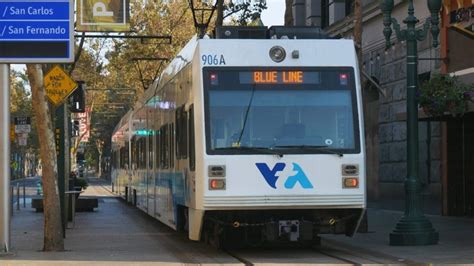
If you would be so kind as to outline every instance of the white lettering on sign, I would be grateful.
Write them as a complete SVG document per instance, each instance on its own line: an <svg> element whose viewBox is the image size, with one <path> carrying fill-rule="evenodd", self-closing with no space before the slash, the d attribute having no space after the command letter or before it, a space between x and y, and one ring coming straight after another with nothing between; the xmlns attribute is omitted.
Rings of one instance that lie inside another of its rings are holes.
<svg viewBox="0 0 474 266"><path fill-rule="evenodd" d="M53 15L54 13L52 8L46 8L42 7L38 9L32 7L28 7L28 14L31 15Z"/></svg>
<svg viewBox="0 0 474 266"><path fill-rule="evenodd" d="M24 14L33 15L54 15L54 11L53 8L49 8L39 7L41 8L28 7L27 9L23 8L18 8L14 6L11 6L9 12L10 10L10 15L26 15Z"/></svg>
<svg viewBox="0 0 474 266"><path fill-rule="evenodd" d="M94 4L93 9L93 16L96 17L111 17L115 14L111 11L107 11L106 8L105 4L102 2L98 2Z"/></svg>
<svg viewBox="0 0 474 266"><path fill-rule="evenodd" d="M22 28L16 28L13 26L9 26L8 29L8 33L13 35L14 34L20 34L18 35L24 34L24 29Z"/></svg>
<svg viewBox="0 0 474 266"><path fill-rule="evenodd" d="M66 34L66 29L60 26L59 26L52 28L37 28L29 26L26 27L27 30L27 34Z"/></svg>
<svg viewBox="0 0 474 266"><path fill-rule="evenodd" d="M26 14L26 13L25 9L21 8L17 8L13 6L11 7L10 8L10 14L13 15L22 15Z"/></svg>

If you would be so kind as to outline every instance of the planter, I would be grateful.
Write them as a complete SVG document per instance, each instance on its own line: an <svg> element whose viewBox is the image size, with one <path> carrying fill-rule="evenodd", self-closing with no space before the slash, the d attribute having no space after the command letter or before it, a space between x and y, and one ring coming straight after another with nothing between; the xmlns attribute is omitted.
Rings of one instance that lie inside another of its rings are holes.
<svg viewBox="0 0 474 266"><path fill-rule="evenodd" d="M428 115L434 117L439 117L447 115L450 115L454 117L461 116L468 110L468 104L472 99L474 85L470 84L465 84L461 82L454 76L436 74L430 80L422 84L418 93L418 101L424 112Z"/></svg>

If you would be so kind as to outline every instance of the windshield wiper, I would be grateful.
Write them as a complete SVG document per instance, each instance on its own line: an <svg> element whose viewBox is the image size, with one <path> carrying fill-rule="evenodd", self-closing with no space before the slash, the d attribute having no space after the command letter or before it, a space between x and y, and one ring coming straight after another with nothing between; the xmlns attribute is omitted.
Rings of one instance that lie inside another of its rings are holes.
<svg viewBox="0 0 474 266"><path fill-rule="evenodd" d="M247 106L245 114L244 123L241 130L237 143L240 144L243 136L248 119L249 112L252 105L253 100L255 92L256 86L255 82L252 87L252 91L249 102Z"/></svg>
<svg viewBox="0 0 474 266"><path fill-rule="evenodd" d="M239 150L252 151L263 152L269 154L277 155L281 157L283 157L283 154L280 152L271 148L267 147L261 147L243 146L232 146L230 147L221 147L213 149L215 150Z"/></svg>
<svg viewBox="0 0 474 266"><path fill-rule="evenodd" d="M339 157L343 157L343 153L330 149L328 149L328 146L324 145L277 145L271 148L289 149L293 149L310 150L321 151L326 153L335 154L339 156Z"/></svg>

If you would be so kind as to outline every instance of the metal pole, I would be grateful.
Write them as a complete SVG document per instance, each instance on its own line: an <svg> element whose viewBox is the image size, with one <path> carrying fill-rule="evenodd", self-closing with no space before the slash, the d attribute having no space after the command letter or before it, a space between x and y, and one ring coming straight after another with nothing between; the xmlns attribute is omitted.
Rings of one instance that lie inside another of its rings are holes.
<svg viewBox="0 0 474 266"><path fill-rule="evenodd" d="M9 197L10 205L10 215L13 215L14 203L14 189L13 184L10 188L10 199Z"/></svg>
<svg viewBox="0 0 474 266"><path fill-rule="evenodd" d="M26 208L26 177L23 182L23 207Z"/></svg>
<svg viewBox="0 0 474 266"><path fill-rule="evenodd" d="M18 182L16 185L17 190L16 188L17 194L17 202L16 200L17 204L17 210L20 210L20 187Z"/></svg>
<svg viewBox="0 0 474 266"><path fill-rule="evenodd" d="M414 15L414 11L413 0L409 0L408 16L403 22L408 25L406 30L407 56L407 177L405 181L405 188L406 198L404 215L397 225L395 229L390 235L390 245L428 245L437 244L439 236L437 231L435 231L431 223L423 214L422 208L421 185L419 177L418 164L419 160L418 155L418 110L416 97L418 78L418 68L417 64L418 60L417 39L419 34L416 28L418 20Z"/></svg>
<svg viewBox="0 0 474 266"><path fill-rule="evenodd" d="M10 141L9 137L10 133L10 112L9 108L10 104L10 80L9 76L10 68L9 64L0 64L0 122L0 242L0 252L8 252L10 247L10 195L9 191L10 183Z"/></svg>

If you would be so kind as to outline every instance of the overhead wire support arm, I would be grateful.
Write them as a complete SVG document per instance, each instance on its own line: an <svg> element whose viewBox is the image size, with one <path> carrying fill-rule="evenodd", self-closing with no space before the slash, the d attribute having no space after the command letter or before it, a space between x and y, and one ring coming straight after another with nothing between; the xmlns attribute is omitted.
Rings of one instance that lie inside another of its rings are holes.
<svg viewBox="0 0 474 266"><path fill-rule="evenodd" d="M217 8L219 1L224 1L222 0L216 0L214 4L215 5L210 4L204 7L199 7L202 6L202 2L197 0L188 0L193 16L195 26L199 31L199 38L203 38L209 25L213 15ZM206 20L205 15L205 14L206 12L210 13ZM196 12L201 12L200 17Z"/></svg>
<svg viewBox="0 0 474 266"><path fill-rule="evenodd" d="M136 62L136 64L140 77L141 82L144 90L146 90L150 84L146 84L145 81L142 70L140 66L140 61L161 61L159 66L156 70L151 80L152 83L157 77L162 67L164 62L169 61L169 59L168 58L164 58L156 57L157 58L151 57L138 57L136 58L132 58L132 61Z"/></svg>

